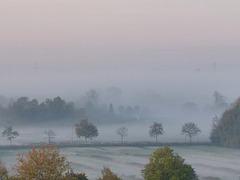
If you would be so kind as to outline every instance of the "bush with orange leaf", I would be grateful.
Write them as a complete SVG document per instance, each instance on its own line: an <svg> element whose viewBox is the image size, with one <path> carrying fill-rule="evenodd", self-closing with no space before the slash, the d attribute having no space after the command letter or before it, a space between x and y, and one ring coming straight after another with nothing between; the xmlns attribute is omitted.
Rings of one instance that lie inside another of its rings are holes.
<svg viewBox="0 0 240 180"><path fill-rule="evenodd" d="M57 180L62 179L65 175L65 174L71 170L70 165L65 156L60 156L60 149L52 145L46 145L44 142L39 149L35 149L35 147L32 147L32 149L28 149L28 153L25 155L21 153L18 154L18 163L13 166L12 169L17 173L11 178L16 179L21 179L28 180L32 179L45 180Z"/></svg>

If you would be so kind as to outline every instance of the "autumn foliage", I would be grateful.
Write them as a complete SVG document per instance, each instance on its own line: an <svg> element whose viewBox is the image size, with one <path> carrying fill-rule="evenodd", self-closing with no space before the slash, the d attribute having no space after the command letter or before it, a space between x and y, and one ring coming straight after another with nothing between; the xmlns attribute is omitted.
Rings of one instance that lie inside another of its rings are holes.
<svg viewBox="0 0 240 180"><path fill-rule="evenodd" d="M60 156L60 150L54 146L50 145L42 144L40 148L39 149L35 149L35 147L28 149L28 153L25 155L21 153L18 154L18 162L12 169L17 172L16 173L13 178L16 179L21 179L28 180L32 179L51 180L57 180L61 179L66 175L64 174L70 170L70 165L65 156Z"/></svg>
<svg viewBox="0 0 240 180"><path fill-rule="evenodd" d="M0 159L0 179L8 179L8 172L4 162Z"/></svg>

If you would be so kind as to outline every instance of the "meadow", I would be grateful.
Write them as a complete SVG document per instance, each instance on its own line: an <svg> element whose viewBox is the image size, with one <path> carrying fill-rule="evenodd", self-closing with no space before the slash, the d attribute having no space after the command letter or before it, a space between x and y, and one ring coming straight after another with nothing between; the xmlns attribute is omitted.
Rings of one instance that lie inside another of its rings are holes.
<svg viewBox="0 0 240 180"><path fill-rule="evenodd" d="M76 172L85 172L90 180L96 180L101 174L101 169L105 166L110 168L114 172L120 176L125 180L142 180L141 171L146 163L147 163L151 154L157 147L149 146L130 147L118 146L99 146L97 147L65 147L61 148L61 153L67 157ZM202 145L187 146L183 145L171 146L174 150L175 153L177 153L185 159L187 163L192 165L201 180L213 179L230 180L238 180L240 176L240 150L235 149L231 149ZM27 153L26 149L0 148L0 156L6 163L8 167L16 163L17 153L20 152Z"/></svg>

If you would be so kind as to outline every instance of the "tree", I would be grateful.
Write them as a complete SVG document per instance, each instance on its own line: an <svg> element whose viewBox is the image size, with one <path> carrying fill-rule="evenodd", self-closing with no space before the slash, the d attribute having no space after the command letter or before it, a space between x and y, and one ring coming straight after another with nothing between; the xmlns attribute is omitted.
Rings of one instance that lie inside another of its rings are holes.
<svg viewBox="0 0 240 180"><path fill-rule="evenodd" d="M156 139L156 144L158 142L158 138L157 140L158 135L162 135L163 133L163 128L161 123L154 122L154 124L150 126L149 134L151 137L155 137Z"/></svg>
<svg viewBox="0 0 240 180"><path fill-rule="evenodd" d="M145 180L197 180L198 178L193 168L189 165L184 163L185 160L178 155L173 153L172 149L168 147L164 147L162 148L158 148L151 156L149 163L145 165L145 169L142 170L142 174Z"/></svg>
<svg viewBox="0 0 240 180"><path fill-rule="evenodd" d="M50 144L51 143L51 139L54 138L55 138L56 134L52 129L48 129L50 130L46 130L45 129L44 134L48 136L48 143Z"/></svg>
<svg viewBox="0 0 240 180"><path fill-rule="evenodd" d="M121 127L117 129L116 132L117 134L121 136L121 141L123 144L123 138L128 135L128 131L127 127Z"/></svg>
<svg viewBox="0 0 240 180"><path fill-rule="evenodd" d="M197 135L197 134L201 132L201 131L197 126L196 124L192 122L187 122L189 123L184 123L186 124L182 125L182 134L184 134L188 136L190 140L190 144L192 141L192 137Z"/></svg>
<svg viewBox="0 0 240 180"><path fill-rule="evenodd" d="M4 179L2 180L8 179L8 172L4 162L0 159L0 179Z"/></svg>
<svg viewBox="0 0 240 180"><path fill-rule="evenodd" d="M83 119L85 120L81 120L81 122L77 124L75 124L75 132L77 136L77 137L82 138L80 137L84 137L86 142L87 142L87 139L91 139L98 136L98 131L96 127L97 126L95 126L91 123L89 123L87 119Z"/></svg>
<svg viewBox="0 0 240 180"><path fill-rule="evenodd" d="M9 127L6 127L4 131L2 132L2 136L5 137L7 137L7 140L11 142L9 143L12 144L12 139L15 139L18 135L19 137L19 133L17 131L13 131L12 127L11 126L7 126Z"/></svg>
<svg viewBox="0 0 240 180"><path fill-rule="evenodd" d="M211 142L216 145L229 147L234 148L239 148L240 146L240 99L238 98L231 106L231 108L230 108L224 112L220 119L217 119L217 120L213 122L213 125L212 130L210 136Z"/></svg>
<svg viewBox="0 0 240 180"><path fill-rule="evenodd" d="M115 174L108 168L104 167L101 172L102 174L102 178L98 178L97 180L123 180L120 178Z"/></svg>
<svg viewBox="0 0 240 180"><path fill-rule="evenodd" d="M14 165L12 169L17 172L16 173L13 177L13 178L20 179L37 179L41 180L48 179L56 180L64 178L66 172L70 171L70 165L65 156L60 156L60 150L54 146L52 145L47 145L43 143L39 149L35 149L34 145L31 149L28 149L28 153L25 155L21 153L18 154L19 157L17 159L18 163Z"/></svg>

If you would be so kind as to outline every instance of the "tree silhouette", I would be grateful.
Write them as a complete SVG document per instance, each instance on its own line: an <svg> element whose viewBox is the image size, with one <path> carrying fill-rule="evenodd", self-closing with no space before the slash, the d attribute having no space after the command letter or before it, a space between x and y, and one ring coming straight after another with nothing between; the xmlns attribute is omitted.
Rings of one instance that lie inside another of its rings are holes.
<svg viewBox="0 0 240 180"><path fill-rule="evenodd" d="M151 137L155 137L156 139L156 144L158 141L158 135L162 135L163 133L163 128L161 123L154 122L154 124L150 126L149 134Z"/></svg>
<svg viewBox="0 0 240 180"><path fill-rule="evenodd" d="M2 136L5 137L7 137L7 140L10 141L10 146L12 143L12 139L15 139L18 135L19 137L19 133L17 131L13 131L12 127L11 126L7 126L9 127L6 127L4 131L2 132Z"/></svg>
<svg viewBox="0 0 240 180"><path fill-rule="evenodd" d="M95 126L91 123L89 123L87 119L83 119L85 120L81 120L81 122L77 124L75 124L75 132L77 136L77 137L82 138L80 137L84 137L87 144L87 139L92 139L93 137L97 137L98 135L98 131L96 126Z"/></svg>
<svg viewBox="0 0 240 180"><path fill-rule="evenodd" d="M121 141L123 144L123 138L128 135L128 131L127 127L121 127L117 129L116 132L117 134L121 136Z"/></svg>
<svg viewBox="0 0 240 180"><path fill-rule="evenodd" d="M190 142L191 144L192 140L192 137L197 135L197 134L201 132L201 131L197 126L196 124L192 122L187 122L189 123L185 123L182 127L182 134L184 134L188 136L189 136Z"/></svg>
<svg viewBox="0 0 240 180"><path fill-rule="evenodd" d="M48 136L48 143L51 144L51 139L54 138L55 138L56 134L52 129L48 129L50 130L46 130L45 129L44 134Z"/></svg>

